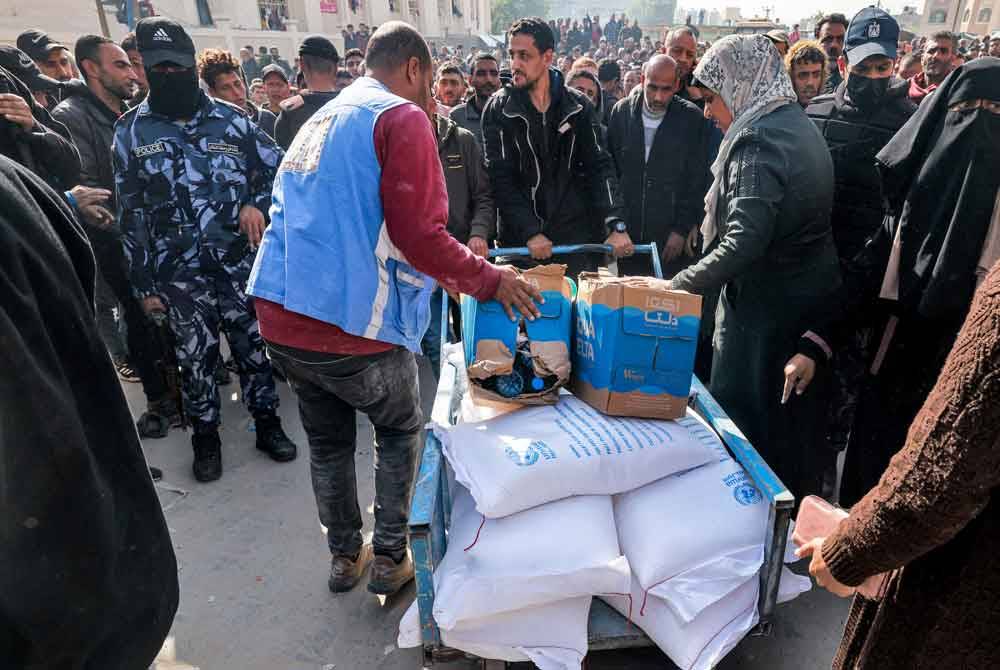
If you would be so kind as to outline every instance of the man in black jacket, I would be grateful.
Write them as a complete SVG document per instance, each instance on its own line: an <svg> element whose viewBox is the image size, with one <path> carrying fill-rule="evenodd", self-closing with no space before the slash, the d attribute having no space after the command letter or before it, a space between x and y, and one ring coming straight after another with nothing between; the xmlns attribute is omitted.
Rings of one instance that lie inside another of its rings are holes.
<svg viewBox="0 0 1000 670"><path fill-rule="evenodd" d="M0 46L0 152L36 173L51 187L61 193L75 185L79 177L80 157L66 127L54 119L46 109L36 101L34 94L59 88L59 83L41 73L29 57L16 47Z"/></svg>
<svg viewBox="0 0 1000 670"><path fill-rule="evenodd" d="M623 217L613 159L600 145L596 115L586 96L564 85L561 73L551 67L554 52L552 31L541 18L517 19L507 33L513 82L488 100L483 116L483 131L487 167L500 213L499 239L501 246L528 246L535 262L551 259L553 245L604 242L613 246L615 256L630 255L634 250ZM570 274L596 267L596 259L578 256L566 258Z"/></svg>
<svg viewBox="0 0 1000 670"><path fill-rule="evenodd" d="M866 242L881 226L885 214L881 197L881 181L874 158L917 108L908 98L908 82L893 83L892 74L897 53L898 23L884 11L869 7L858 13L850 23L846 36L842 65L848 69L848 76L832 94L816 96L806 110L827 141L834 162L835 188L831 220L835 244L843 269L864 247ZM847 331L853 333L849 343L839 351L833 375L833 393L827 439L829 447L837 452L846 448L855 412L866 360L871 346L871 326L862 318L856 318ZM835 472L827 472L825 485L831 494Z"/></svg>
<svg viewBox="0 0 1000 670"><path fill-rule="evenodd" d="M161 356L151 324L133 295L127 273L121 235L115 223L117 204L114 199L114 177L111 148L115 122L128 109L125 101L133 95L136 76L125 51L109 39L95 35L84 35L75 45L75 57L86 82L66 87L65 99L51 113L69 129L81 157L80 185L107 190L110 199L106 205L111 209L105 222L93 221L85 229L92 245L100 276L112 295L104 299L99 288L98 303L118 303L121 307L127 329L128 365L137 373L147 399L147 410L138 421L139 432L145 437L163 437L171 424L179 425L180 417L157 364ZM120 371L123 361L117 360Z"/></svg>
<svg viewBox="0 0 1000 670"><path fill-rule="evenodd" d="M288 150L298 131L315 112L337 96L336 85L337 66L340 59L336 47L326 38L319 35L313 35L306 38L299 47L299 54L302 71L306 84L306 90L279 103L281 109L275 127L274 138L283 149Z"/></svg>
<svg viewBox="0 0 1000 670"><path fill-rule="evenodd" d="M708 129L698 108L675 95L678 84L676 63L668 55L656 55L645 65L641 85L627 98L616 104L612 112L608 130L608 148L615 160L626 209L626 222L631 239L643 242L656 242L662 252L662 259L665 266L683 254L688 236L703 218L703 200L708 173L707 154ZM648 259L620 259L619 270L622 274L650 274Z"/></svg>

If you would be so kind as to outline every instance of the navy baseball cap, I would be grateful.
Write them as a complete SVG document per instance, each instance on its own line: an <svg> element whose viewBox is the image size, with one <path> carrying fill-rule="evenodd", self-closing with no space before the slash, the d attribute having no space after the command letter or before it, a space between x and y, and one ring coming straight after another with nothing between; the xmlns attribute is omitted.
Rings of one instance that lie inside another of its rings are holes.
<svg viewBox="0 0 1000 670"><path fill-rule="evenodd" d="M179 23L164 17L157 16L141 19L136 25L135 31L138 51L142 57L144 68L150 68L163 63L169 62L185 68L195 67L195 48L191 37Z"/></svg>
<svg viewBox="0 0 1000 670"><path fill-rule="evenodd" d="M871 56L881 55L892 59L896 59L900 28L898 22L886 12L873 6L860 10L851 20L845 36L845 56L850 63L856 64Z"/></svg>

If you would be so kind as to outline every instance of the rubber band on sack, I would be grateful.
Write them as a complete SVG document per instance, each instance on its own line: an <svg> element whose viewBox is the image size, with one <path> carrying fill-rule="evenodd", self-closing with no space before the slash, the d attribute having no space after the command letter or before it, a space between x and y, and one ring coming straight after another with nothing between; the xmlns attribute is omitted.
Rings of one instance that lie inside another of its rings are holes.
<svg viewBox="0 0 1000 670"><path fill-rule="evenodd" d="M485 514L483 515L481 523L477 531L474 539L472 543L463 550L466 552L473 548L477 543L479 539L482 530L485 524L486 520Z"/></svg>

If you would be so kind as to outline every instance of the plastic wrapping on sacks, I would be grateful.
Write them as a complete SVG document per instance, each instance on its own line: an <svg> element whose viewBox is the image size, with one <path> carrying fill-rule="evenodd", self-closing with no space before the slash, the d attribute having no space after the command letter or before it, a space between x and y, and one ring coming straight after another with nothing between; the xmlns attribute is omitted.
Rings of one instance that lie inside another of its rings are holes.
<svg viewBox="0 0 1000 670"><path fill-rule="evenodd" d="M629 616L681 670L710 670L743 639L758 621L757 604L759 585L759 578L755 575L729 594L705 609L690 621L683 621L662 598L646 594L637 580L633 578L630 599L619 596L601 596L604 600L624 616ZM809 590L811 582L783 567L778 602L786 602Z"/></svg>
<svg viewBox="0 0 1000 670"><path fill-rule="evenodd" d="M463 486L456 486L453 495L452 523L447 550L435 573L436 591L433 616L441 629L454 629L467 620L586 595L624 592L630 584L629 564L619 549L610 496L579 496L550 503L499 519L486 519L476 512L470 493Z"/></svg>
<svg viewBox="0 0 1000 670"><path fill-rule="evenodd" d="M483 658L515 662L532 662L541 670L580 670L588 647L588 622L591 597L579 597L484 618L464 621L452 630L441 630L443 645ZM415 600L400 621L397 644L401 648L417 647L421 645L418 605Z"/></svg>
<svg viewBox="0 0 1000 670"><path fill-rule="evenodd" d="M526 407L483 422L461 424L450 428L434 427L446 457L460 483L470 490L480 513L490 518L502 517L532 507L573 495L613 494L628 491L671 474L720 459L719 453L690 423L605 416L573 396L563 395L556 406Z"/></svg>
<svg viewBox="0 0 1000 670"><path fill-rule="evenodd" d="M683 620L690 621L702 610L737 588L758 573L763 562L769 507L739 463L728 459L669 476L635 490L614 496L615 514L620 544L640 585L668 602Z"/></svg>

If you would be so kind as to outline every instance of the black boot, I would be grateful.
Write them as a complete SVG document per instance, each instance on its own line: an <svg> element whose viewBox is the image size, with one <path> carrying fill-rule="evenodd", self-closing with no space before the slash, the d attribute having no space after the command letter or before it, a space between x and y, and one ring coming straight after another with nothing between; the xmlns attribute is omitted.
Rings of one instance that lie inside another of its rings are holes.
<svg viewBox="0 0 1000 670"><path fill-rule="evenodd" d="M286 462L294 460L297 454L297 447L288 437L282 429L280 418L273 412L265 413L255 413L256 441L256 448L266 453L274 460L280 462Z"/></svg>
<svg viewBox="0 0 1000 670"><path fill-rule="evenodd" d="M216 427L197 429L192 436L192 444L194 452L194 460L192 468L195 479L200 482L208 482L218 480L222 474L221 440Z"/></svg>

